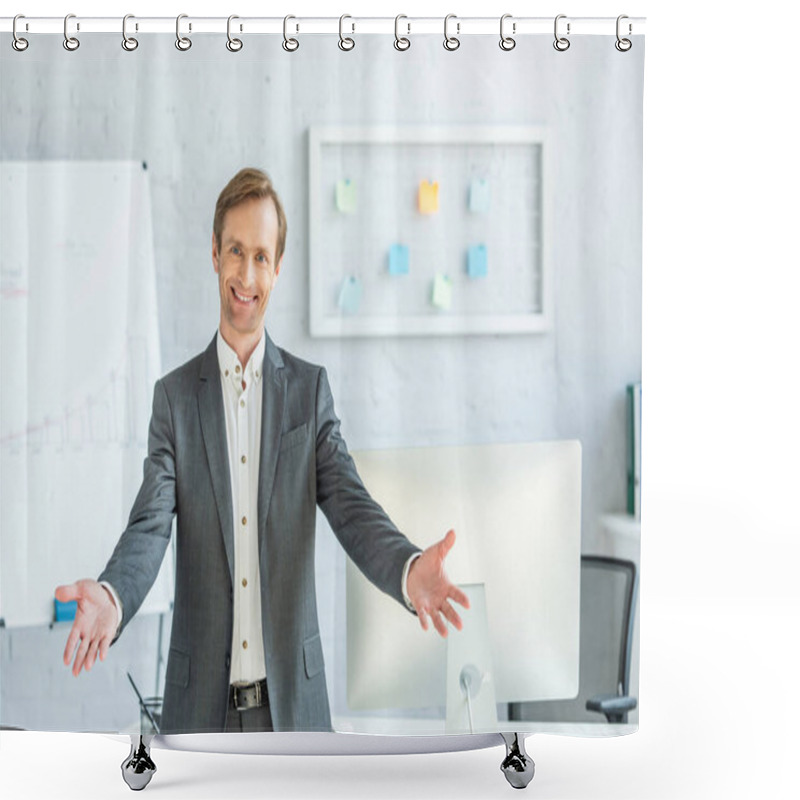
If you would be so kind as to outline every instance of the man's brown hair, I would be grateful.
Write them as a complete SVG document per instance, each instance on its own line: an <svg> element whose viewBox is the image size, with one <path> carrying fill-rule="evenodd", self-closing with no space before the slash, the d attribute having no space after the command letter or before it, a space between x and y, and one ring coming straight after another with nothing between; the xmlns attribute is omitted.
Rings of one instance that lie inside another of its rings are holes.
<svg viewBox="0 0 800 800"><path fill-rule="evenodd" d="M249 167L242 169L232 178L219 195L216 205L213 226L213 231L217 244L218 249L221 248L221 237L226 213L232 208L249 199L271 198L275 206L278 219L278 238L275 256L275 266L279 263L284 252L287 232L287 224L285 214L280 200L268 175L264 172L256 168Z"/></svg>

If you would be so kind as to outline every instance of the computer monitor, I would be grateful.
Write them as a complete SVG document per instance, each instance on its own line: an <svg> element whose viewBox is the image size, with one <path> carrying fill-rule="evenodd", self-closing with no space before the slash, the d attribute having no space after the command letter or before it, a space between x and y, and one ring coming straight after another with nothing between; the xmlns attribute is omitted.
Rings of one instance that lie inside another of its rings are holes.
<svg viewBox="0 0 800 800"><path fill-rule="evenodd" d="M367 488L402 531L423 548L433 543L453 527L458 538L444 565L450 580L457 584L483 584L491 649L494 689L497 703L572 698L578 693L579 645L581 503L581 447L576 440L514 444L410 448L353 452L353 458ZM379 591L348 561L346 574L347 620L347 699L349 710L412 709L446 705L447 641L431 630L423 632L416 618ZM467 617L463 632L450 627L449 638L472 635Z"/></svg>

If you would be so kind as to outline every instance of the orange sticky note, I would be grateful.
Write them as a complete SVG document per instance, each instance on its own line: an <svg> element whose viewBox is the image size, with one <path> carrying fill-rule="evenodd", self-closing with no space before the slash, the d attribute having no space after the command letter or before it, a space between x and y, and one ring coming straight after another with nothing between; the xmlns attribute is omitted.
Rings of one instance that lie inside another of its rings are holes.
<svg viewBox="0 0 800 800"><path fill-rule="evenodd" d="M439 210L439 205L438 194L439 186L438 182L421 181L419 188L419 196L418 200L420 213L427 214L434 213Z"/></svg>

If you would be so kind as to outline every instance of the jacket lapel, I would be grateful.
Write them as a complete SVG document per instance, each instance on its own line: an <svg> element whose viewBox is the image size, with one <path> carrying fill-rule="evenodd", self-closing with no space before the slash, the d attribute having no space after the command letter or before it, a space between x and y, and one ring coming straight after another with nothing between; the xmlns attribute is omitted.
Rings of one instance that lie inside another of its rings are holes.
<svg viewBox="0 0 800 800"><path fill-rule="evenodd" d="M258 491L259 558L262 566L262 582L264 582L266 558L264 547L266 540L266 525L273 488L283 425L286 393L286 385L282 358L280 352L265 332L266 342L263 365L262 382L262 415Z"/></svg>
<svg viewBox="0 0 800 800"><path fill-rule="evenodd" d="M216 503L232 585L234 578L234 548L232 510L232 495L228 457L225 417L215 335L205 353L201 366L198 393L198 404L202 432L214 495Z"/></svg>

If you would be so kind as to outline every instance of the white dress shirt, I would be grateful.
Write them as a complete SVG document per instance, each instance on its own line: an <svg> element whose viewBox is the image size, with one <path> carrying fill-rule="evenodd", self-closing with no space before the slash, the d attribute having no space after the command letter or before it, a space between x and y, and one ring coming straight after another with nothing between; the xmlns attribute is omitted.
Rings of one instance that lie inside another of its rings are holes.
<svg viewBox="0 0 800 800"><path fill-rule="evenodd" d="M254 682L266 677L265 655L263 647L260 579L258 545L258 485L260 454L262 407L262 371L265 347L265 336L262 330L261 340L243 368L237 356L219 331L217 335L217 350L221 380L231 483L234 540L233 637L231 655L231 682Z"/></svg>

